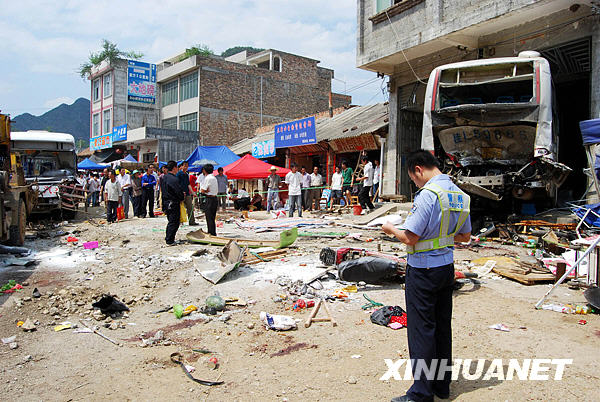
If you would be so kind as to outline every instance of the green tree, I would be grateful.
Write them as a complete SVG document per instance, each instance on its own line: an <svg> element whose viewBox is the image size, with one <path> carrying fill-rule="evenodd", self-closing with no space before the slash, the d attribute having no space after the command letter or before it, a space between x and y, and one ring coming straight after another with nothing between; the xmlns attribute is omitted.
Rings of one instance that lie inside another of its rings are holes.
<svg viewBox="0 0 600 402"><path fill-rule="evenodd" d="M119 50L116 44L104 39L102 41L102 50L95 53L90 53L88 60L80 65L78 72L82 78L88 77L91 73L91 69L99 64L106 59L110 62L113 62L119 58L138 59L143 58L143 53L132 51L127 52Z"/></svg>
<svg viewBox="0 0 600 402"><path fill-rule="evenodd" d="M221 56L225 58L245 50L251 52L258 52L263 50L265 49L260 48L256 48L249 46L236 46L230 48L226 50L221 53Z"/></svg>
<svg viewBox="0 0 600 402"><path fill-rule="evenodd" d="M203 56L210 56L214 55L214 53L208 46L208 45L203 44L199 44L195 46L193 46L190 48L186 48L185 53L180 57L179 61L185 60L186 59L192 56L198 55Z"/></svg>

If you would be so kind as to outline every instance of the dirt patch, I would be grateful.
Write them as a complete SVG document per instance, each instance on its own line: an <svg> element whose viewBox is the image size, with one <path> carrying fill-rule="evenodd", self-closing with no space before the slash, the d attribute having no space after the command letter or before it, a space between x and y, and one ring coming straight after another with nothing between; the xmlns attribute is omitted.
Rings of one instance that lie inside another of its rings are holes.
<svg viewBox="0 0 600 402"><path fill-rule="evenodd" d="M162 330L165 335L166 335L174 331L195 326L196 324L207 322L202 317L201 319L189 320L183 320L180 322L153 330L145 332L141 335L125 339L122 339L122 341L129 342L136 342L141 341L142 337L146 339L148 338L152 338L158 331Z"/></svg>
<svg viewBox="0 0 600 402"><path fill-rule="evenodd" d="M284 356L303 349L314 349L318 348L318 345L312 344L314 345L310 345L306 343L302 342L301 343L297 343L289 346L277 352L270 355L270 357Z"/></svg>

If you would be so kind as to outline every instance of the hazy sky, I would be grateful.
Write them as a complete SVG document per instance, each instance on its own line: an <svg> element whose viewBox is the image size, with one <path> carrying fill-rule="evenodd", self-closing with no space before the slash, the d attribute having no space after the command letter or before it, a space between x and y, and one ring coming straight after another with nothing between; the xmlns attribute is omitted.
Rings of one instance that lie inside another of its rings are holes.
<svg viewBox="0 0 600 402"><path fill-rule="evenodd" d="M39 115L62 103L71 103L79 97L90 97L89 82L81 79L76 71L79 65L86 60L90 52L100 50L101 39L105 38L117 44L121 50L133 50L145 53L142 60L154 63L177 54L195 44L206 44L217 54L232 46L252 46L262 48L272 48L321 60L320 66L334 69L337 80L332 81L333 91L341 93L363 83L373 82L349 92L355 105L387 101L387 93L382 93L382 79L375 79L376 73L359 70L355 66L356 22L356 0L325 1L321 0L261 0L257 1L225 0L212 1L196 0L80 1L76 0L46 1L3 1L0 23L0 110L13 116L26 112Z"/></svg>

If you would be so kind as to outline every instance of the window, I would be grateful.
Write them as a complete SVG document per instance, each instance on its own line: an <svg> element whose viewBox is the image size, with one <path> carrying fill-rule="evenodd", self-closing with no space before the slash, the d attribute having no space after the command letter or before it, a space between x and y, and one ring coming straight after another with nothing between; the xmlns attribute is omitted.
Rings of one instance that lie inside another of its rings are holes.
<svg viewBox="0 0 600 402"><path fill-rule="evenodd" d="M162 120L162 128L169 129L177 129L177 117L172 117L174 118L170 118Z"/></svg>
<svg viewBox="0 0 600 402"><path fill-rule="evenodd" d="M393 0L375 0L376 2L376 13L382 12L384 10L388 8L394 3Z"/></svg>
<svg viewBox="0 0 600 402"><path fill-rule="evenodd" d="M100 135L100 115L101 114L97 113L93 115L92 128L92 137L96 137Z"/></svg>
<svg viewBox="0 0 600 402"><path fill-rule="evenodd" d="M273 70L281 72L282 70L282 66L281 59L279 56L275 56L273 59Z"/></svg>
<svg viewBox="0 0 600 402"><path fill-rule="evenodd" d="M186 130L197 131L197 113L193 113L189 114L180 116L180 129L182 130Z"/></svg>
<svg viewBox="0 0 600 402"><path fill-rule="evenodd" d="M198 72L193 73L185 76L180 79L180 100L183 101L187 99L193 98L198 96Z"/></svg>
<svg viewBox="0 0 600 402"><path fill-rule="evenodd" d="M93 81L92 96L92 98L94 102L98 101L100 98L100 78L98 78Z"/></svg>
<svg viewBox="0 0 600 402"><path fill-rule="evenodd" d="M416 6L424 2L426 0L375 0L375 15L374 15L368 19L374 23L379 23L383 21L387 21L388 16L390 18Z"/></svg>
<svg viewBox="0 0 600 402"><path fill-rule="evenodd" d="M106 134L111 132L112 130L111 117L111 109L109 109L103 111L103 133Z"/></svg>
<svg viewBox="0 0 600 402"><path fill-rule="evenodd" d="M111 73L109 73L103 76L103 94L104 98L109 97L112 95L111 75Z"/></svg>
<svg viewBox="0 0 600 402"><path fill-rule="evenodd" d="M178 93L177 95L178 83L176 79L172 81L167 83L162 86L161 95L162 102L162 106L173 104L178 102Z"/></svg>

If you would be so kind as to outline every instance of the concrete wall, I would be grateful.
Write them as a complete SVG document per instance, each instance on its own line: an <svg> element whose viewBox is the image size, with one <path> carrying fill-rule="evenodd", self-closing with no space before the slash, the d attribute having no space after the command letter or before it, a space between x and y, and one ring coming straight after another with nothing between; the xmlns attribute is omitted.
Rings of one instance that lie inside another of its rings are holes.
<svg viewBox="0 0 600 402"><path fill-rule="evenodd" d="M544 6L551 3L565 3L565 8L572 2L557 0L513 0L509 1L487 0L427 0L397 15L390 17L393 27L400 40L397 39L388 21L373 23L368 19L376 14L375 0L357 0L358 14L357 57L357 66L362 66L405 49L420 45L439 37L467 28L522 9L533 5Z"/></svg>

